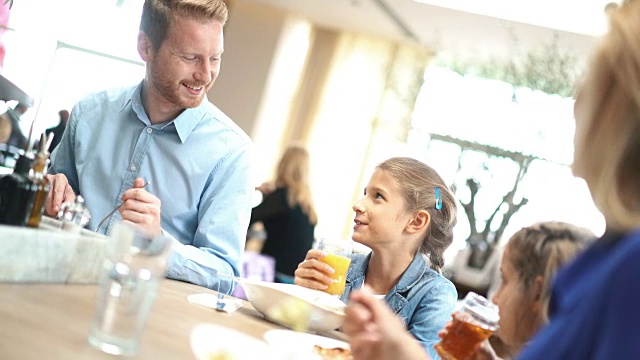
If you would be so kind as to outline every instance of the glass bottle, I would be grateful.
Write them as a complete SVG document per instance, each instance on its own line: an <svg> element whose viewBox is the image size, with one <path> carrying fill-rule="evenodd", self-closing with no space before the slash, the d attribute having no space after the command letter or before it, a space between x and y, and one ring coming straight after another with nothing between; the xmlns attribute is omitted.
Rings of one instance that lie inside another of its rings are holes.
<svg viewBox="0 0 640 360"><path fill-rule="evenodd" d="M33 166L33 171L30 177L30 179L34 186L36 193L33 202L32 208L27 223L28 227L38 227L42 218L46 200L50 190L50 185L48 180L45 176L46 172L46 168L49 158L49 154L47 148L47 139L44 133L43 133L40 140L39 147Z"/></svg>
<svg viewBox="0 0 640 360"><path fill-rule="evenodd" d="M18 159L12 174L0 178L0 224L24 226L26 224L32 208L35 195L35 186L29 178L29 173L32 167L34 157L30 154L21 154Z"/></svg>

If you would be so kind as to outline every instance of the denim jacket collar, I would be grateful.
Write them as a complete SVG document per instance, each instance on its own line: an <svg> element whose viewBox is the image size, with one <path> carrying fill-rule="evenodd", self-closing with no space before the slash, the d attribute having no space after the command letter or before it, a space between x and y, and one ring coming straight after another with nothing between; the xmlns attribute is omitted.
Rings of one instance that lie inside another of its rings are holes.
<svg viewBox="0 0 640 360"><path fill-rule="evenodd" d="M395 312L399 312L408 301L407 296L411 288L416 285L428 269L428 265L423 257L422 253L418 252L395 286L389 292L385 297L386 301ZM349 269L346 279L345 294L341 300L346 301L348 295L351 291L362 287L370 258L371 252L367 255L361 255L357 254L353 256L352 260L353 264Z"/></svg>

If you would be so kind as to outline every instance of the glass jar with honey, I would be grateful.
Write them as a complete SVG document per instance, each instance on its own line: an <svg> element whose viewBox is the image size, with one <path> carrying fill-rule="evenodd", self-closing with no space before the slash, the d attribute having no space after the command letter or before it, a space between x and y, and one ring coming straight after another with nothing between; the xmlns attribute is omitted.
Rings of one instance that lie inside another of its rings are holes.
<svg viewBox="0 0 640 360"><path fill-rule="evenodd" d="M480 343L487 339L498 328L499 315L497 306L482 296L472 292L469 292L463 301L459 310L453 313L451 325L447 327L447 331L439 343L434 346L441 358L447 360L463 360L471 357Z"/></svg>

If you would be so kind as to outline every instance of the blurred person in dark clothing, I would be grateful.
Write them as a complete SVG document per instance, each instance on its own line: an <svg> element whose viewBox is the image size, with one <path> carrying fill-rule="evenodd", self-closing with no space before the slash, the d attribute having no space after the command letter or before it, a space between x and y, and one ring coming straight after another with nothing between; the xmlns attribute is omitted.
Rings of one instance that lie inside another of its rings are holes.
<svg viewBox="0 0 640 360"><path fill-rule="evenodd" d="M63 109L59 111L59 122L57 126L46 129L47 140L52 132L54 135L53 140L50 144L48 150L51 154L58 144L59 144L68 122L69 116L69 111Z"/></svg>
<svg viewBox="0 0 640 360"><path fill-rule="evenodd" d="M276 261L276 281L293 283L294 273L299 263L304 260L307 252L312 248L317 217L313 204L309 181L309 153L304 147L297 145L289 145L280 160L277 170L275 183L265 183L257 188L264 194L263 202L252 210L250 224L262 222L267 235L262 251L263 254L274 257Z"/></svg>

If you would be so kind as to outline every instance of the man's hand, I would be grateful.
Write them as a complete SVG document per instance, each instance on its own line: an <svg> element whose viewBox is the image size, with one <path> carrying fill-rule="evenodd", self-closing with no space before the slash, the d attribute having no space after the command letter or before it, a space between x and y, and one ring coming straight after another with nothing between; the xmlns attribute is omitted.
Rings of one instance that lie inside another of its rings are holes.
<svg viewBox="0 0 640 360"><path fill-rule="evenodd" d="M123 204L120 208L121 215L124 222L135 225L144 231L152 235L157 235L161 234L161 201L154 195L143 189L145 183L142 178L137 178L134 182L133 188L125 191L122 197Z"/></svg>
<svg viewBox="0 0 640 360"><path fill-rule="evenodd" d="M56 216L61 208L62 203L69 202L75 202L76 196L67 179L64 174L59 174L53 175L47 174L46 177L50 184L50 190L46 200L45 211L47 215Z"/></svg>

